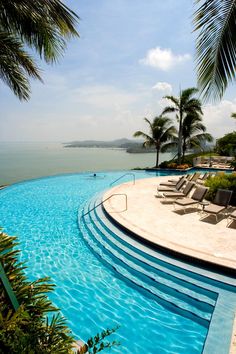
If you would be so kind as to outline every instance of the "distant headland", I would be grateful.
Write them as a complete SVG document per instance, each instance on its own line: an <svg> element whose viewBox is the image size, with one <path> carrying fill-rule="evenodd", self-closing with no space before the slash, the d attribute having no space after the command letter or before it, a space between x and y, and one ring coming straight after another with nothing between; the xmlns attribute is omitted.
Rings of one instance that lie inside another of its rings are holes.
<svg viewBox="0 0 236 354"><path fill-rule="evenodd" d="M155 149L151 148L145 148L143 147L143 143L142 141L138 141L130 140L125 138L121 138L123 139L119 139L110 141L98 141L94 140L76 141L65 143L63 144L65 148L104 148L123 149L127 151L125 152L132 153L151 153L155 152Z"/></svg>

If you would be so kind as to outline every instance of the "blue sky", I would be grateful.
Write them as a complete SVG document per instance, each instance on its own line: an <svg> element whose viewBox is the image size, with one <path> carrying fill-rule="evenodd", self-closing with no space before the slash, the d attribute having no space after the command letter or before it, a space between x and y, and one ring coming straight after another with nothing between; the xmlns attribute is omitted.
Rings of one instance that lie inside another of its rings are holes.
<svg viewBox="0 0 236 354"><path fill-rule="evenodd" d="M192 15L194 10L193 1L185 0L147 0L103 0L95 1L89 0L71 1L66 2L81 18L78 28L81 37L70 42L64 56L57 65L49 66L37 59L42 72L44 83L32 82L32 94L29 102L20 102L4 84L0 82L0 101L1 105L0 126L0 141L65 141L91 139L102 139L106 140L123 137L131 138L136 130L145 130L144 117L152 118L161 112L166 103L162 98L166 94L178 95L179 89L196 86L196 79L194 59L194 41L195 35L192 31ZM236 112L236 101L235 86L231 86L227 91L222 101L215 104L208 103L204 108L204 121L210 133L217 137L236 129L236 123L230 116L231 112Z"/></svg>

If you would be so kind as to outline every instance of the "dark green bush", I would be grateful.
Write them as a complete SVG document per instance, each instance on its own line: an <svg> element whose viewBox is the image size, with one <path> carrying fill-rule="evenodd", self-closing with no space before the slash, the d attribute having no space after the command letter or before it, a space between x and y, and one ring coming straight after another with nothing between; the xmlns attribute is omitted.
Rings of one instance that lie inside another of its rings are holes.
<svg viewBox="0 0 236 354"><path fill-rule="evenodd" d="M215 151L219 154L223 156L234 156L236 152L236 133L235 131L233 132L225 135L221 138L217 139L216 144Z"/></svg>
<svg viewBox="0 0 236 354"><path fill-rule="evenodd" d="M235 194L236 192L236 173L233 173L227 174L223 172L217 175L218 176L208 178L205 183L206 186L210 188L207 194L206 199L213 201L215 197L216 193L218 189L225 189L232 190Z"/></svg>
<svg viewBox="0 0 236 354"><path fill-rule="evenodd" d="M167 167L170 162L171 161L164 161L160 163L159 167L162 168L169 168Z"/></svg>

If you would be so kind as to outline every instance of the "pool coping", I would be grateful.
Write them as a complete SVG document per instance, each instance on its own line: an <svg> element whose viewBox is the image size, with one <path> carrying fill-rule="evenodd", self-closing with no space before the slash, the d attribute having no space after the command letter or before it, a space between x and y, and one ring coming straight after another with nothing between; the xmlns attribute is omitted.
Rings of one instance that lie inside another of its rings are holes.
<svg viewBox="0 0 236 354"><path fill-rule="evenodd" d="M127 193L128 198L134 198L130 203L139 202L133 196L128 194L128 187L126 182L108 190L103 196L104 209L111 219L112 220L125 230L133 234L133 236L138 238L145 243L149 244L153 247L167 252L186 261L188 261L214 269L221 271L226 274L235 275L236 273L236 263L229 259L229 261L212 253L202 251L194 250L193 246L190 248L184 244L176 243L173 239L169 241L159 236L155 232L153 228L155 226L149 226L146 224L149 228L145 230L145 223L134 222L134 213L129 216L127 211L117 212L117 206L119 209L121 203L114 204L110 199L105 202L106 198L113 194L120 193ZM152 178L157 185L158 181L166 181L167 177ZM168 229L174 231L174 225ZM151 213L154 211L151 208L154 205L150 205ZM157 198L155 202L161 204ZM154 221L153 217L149 219L149 221ZM229 231L225 226L225 232L229 232ZM182 221L180 218L177 222ZM182 230L186 230L184 226ZM127 216L123 214L126 212ZM137 218L135 213L135 220ZM186 224L187 229L189 225ZM212 231L214 234L215 230ZM151 196L153 199L153 194Z"/></svg>

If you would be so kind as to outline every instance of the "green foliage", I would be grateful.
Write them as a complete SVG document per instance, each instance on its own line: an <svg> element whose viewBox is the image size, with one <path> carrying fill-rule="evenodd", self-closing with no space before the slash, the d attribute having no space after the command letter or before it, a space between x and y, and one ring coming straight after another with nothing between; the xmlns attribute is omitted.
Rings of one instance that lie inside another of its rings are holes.
<svg viewBox="0 0 236 354"><path fill-rule="evenodd" d="M206 98L211 97L215 99L221 99L229 83L235 80L236 52L235 30L236 28L235 22L236 12L235 0L229 0L225 1L219 0L196 0L195 2L198 6L194 19L195 27L195 31L199 31L196 44L198 83L202 92Z"/></svg>
<svg viewBox="0 0 236 354"><path fill-rule="evenodd" d="M32 57L32 53L37 53L40 59L44 59L45 63L55 63L59 57L63 54L66 47L66 43L69 38L73 36L78 36L76 28L79 19L77 15L59 0L52 0L48 1L42 0L36 0L32 1L26 0L0 0L0 45L1 49L0 54L0 78L6 83L19 99L28 100L30 95L30 89L29 78L33 78L40 79L41 71L37 66L36 62Z"/></svg>
<svg viewBox="0 0 236 354"><path fill-rule="evenodd" d="M164 161L160 163L159 167L162 168L169 168L167 167L170 162L171 161Z"/></svg>
<svg viewBox="0 0 236 354"><path fill-rule="evenodd" d="M164 108L162 114L171 113L175 113L177 121L179 126L178 131L178 138L175 142L175 144L178 148L178 164L184 161L181 161L183 153L183 142L185 145L189 136L189 132L192 136L192 131L185 131L186 135L185 144L184 141L184 136L183 125L184 121L187 116L195 118L201 120L201 115L203 114L201 105L201 101L195 97L198 91L196 88L189 88L179 92L180 93L179 97L169 96L165 96L164 98L170 101L171 105Z"/></svg>
<svg viewBox="0 0 236 354"><path fill-rule="evenodd" d="M106 341L104 343L104 339L114 333L119 327L120 326L117 326L111 329L107 329L103 331L99 334L99 333L95 336L89 339L88 338L87 344L89 349L89 353L95 354L105 349L108 349L112 347L113 346L119 346L120 344L119 342L115 341L110 342Z"/></svg>
<svg viewBox="0 0 236 354"><path fill-rule="evenodd" d="M221 138L216 140L216 145L215 149L218 154L224 156L234 156L236 153L236 131L225 135Z"/></svg>
<svg viewBox="0 0 236 354"><path fill-rule="evenodd" d="M208 193L207 194L206 199L213 201L215 197L216 193L218 189L224 189L233 190L235 194L236 192L236 173L232 173L228 174L227 174L223 172L220 173L214 177L210 177L206 180L205 185L205 186L209 187Z"/></svg>
<svg viewBox="0 0 236 354"><path fill-rule="evenodd" d="M136 131L133 136L136 137L141 137L145 139L144 143L143 144L144 147L155 147L156 151L156 163L155 167L157 168L159 165L159 153L167 146L169 146L170 142L174 139L176 134L176 130L172 123L171 119L168 118L163 116L158 116L153 119L153 123L146 118L144 118L145 122L148 124L149 128L149 134L147 134L141 131Z"/></svg>
<svg viewBox="0 0 236 354"><path fill-rule="evenodd" d="M63 317L59 314L59 310L52 305L46 294L54 289L54 285L49 283L49 278L44 278L31 282L27 278L24 272L25 266L18 262L19 251L15 249L17 244L15 237L11 237L0 231L0 260L8 279L20 305L16 312L14 311L3 286L0 287L0 353L22 354L37 353L71 353L71 345L74 340L67 326ZM48 318L47 313L52 311L56 313Z"/></svg>
<svg viewBox="0 0 236 354"><path fill-rule="evenodd" d="M189 149L193 149L191 148L197 149L201 151L206 142L212 142L213 138L210 134L206 132L206 128L202 122L202 116L194 113L188 114L184 117L183 124L183 144L182 149L183 153L182 158L182 163L184 160L185 154L188 148Z"/></svg>

